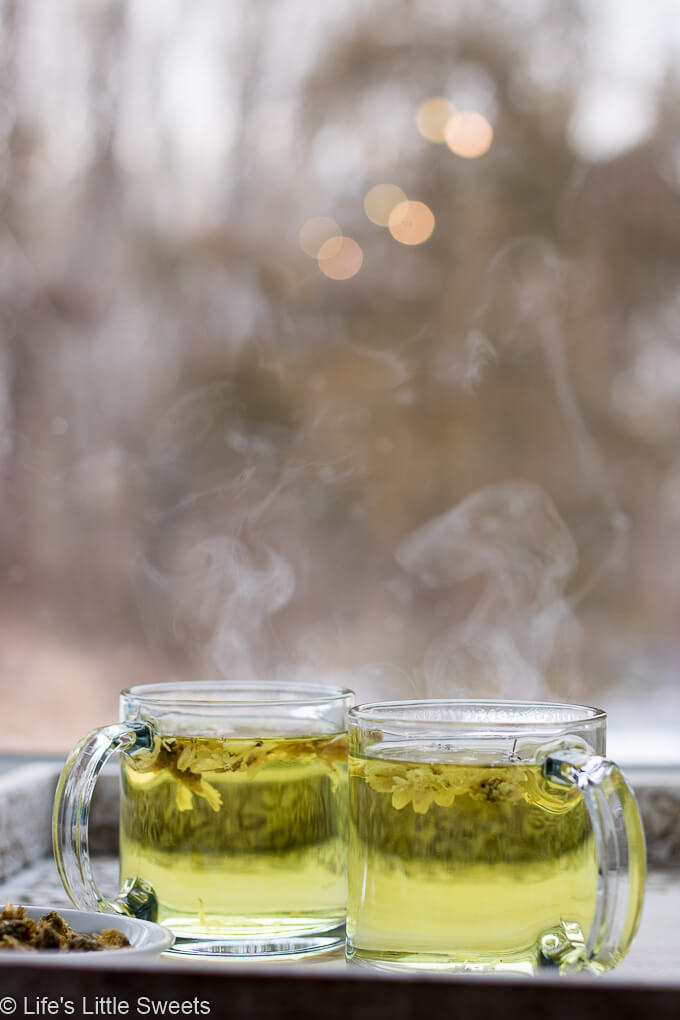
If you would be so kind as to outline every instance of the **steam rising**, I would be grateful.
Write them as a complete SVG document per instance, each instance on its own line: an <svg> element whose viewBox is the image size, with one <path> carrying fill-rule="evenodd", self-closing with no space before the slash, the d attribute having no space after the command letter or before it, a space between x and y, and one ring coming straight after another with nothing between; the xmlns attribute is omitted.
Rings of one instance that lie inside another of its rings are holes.
<svg viewBox="0 0 680 1020"><path fill-rule="evenodd" d="M179 572L173 575L165 574L145 561L146 576L157 586L173 595L175 602L172 630L180 641L192 635L206 638L200 645L207 672L215 665L224 678L240 682L261 679L265 661L262 631L267 621L290 601L295 591L295 575L285 559L271 549L265 549L259 563L242 542L230 537L213 537L198 543L189 550Z"/></svg>
<svg viewBox="0 0 680 1020"><path fill-rule="evenodd" d="M170 616L174 644L190 656L202 676L216 675L239 683L262 678L274 668L271 659L275 650L270 627L272 618L292 600L297 585L292 560L297 553L297 544L290 540L291 551L284 556L277 548L283 541L278 517L287 515L300 497L291 491L302 460L291 455L298 437L270 413L253 423L246 385L240 388L229 380L193 388L176 401L159 425L150 457L150 475L158 471L157 500L146 513L153 532L161 529L166 539L141 559L138 580L140 604L149 637L163 646L166 614ZM187 477L196 479L188 493L183 481Z"/></svg>
<svg viewBox="0 0 680 1020"><path fill-rule="evenodd" d="M399 564L426 587L449 592L468 580L478 579L482 586L473 609L447 624L427 649L424 663L426 694L449 695L473 691L477 694L536 697L544 690L544 676L553 658L563 659L563 668L573 655L578 629L565 595L565 587L577 564L575 543L546 492L531 482L509 481L482 488L442 515L415 530L399 547L396 554Z"/></svg>
<svg viewBox="0 0 680 1020"><path fill-rule="evenodd" d="M557 685L561 697L576 690L581 631L572 609L621 551L625 522L573 393L562 340L563 282L568 268L552 245L541 237L522 237L509 242L491 261L477 308L464 338L433 363L437 379L477 399L487 373L497 369L504 358L542 357L555 409L611 536L577 594L567 594L577 568L577 545L545 489L535 481L509 480L488 485L413 531L397 547L384 541L383 557L360 564L361 548L352 544L353 524L334 515L355 505L352 488L370 501L373 470L364 430L372 430L372 401L392 399L398 408L401 388L416 376L418 339L387 350L347 340L345 346L366 385L361 406L349 408L316 398L305 419L300 406L292 416L270 404L270 377L263 402L257 374L196 388L180 398L160 426L155 453L165 483L148 515L150 524L169 523L172 547L161 551L162 568L146 557L142 571L144 581L165 596L177 645L196 652L202 670L242 682L263 677L309 675L331 681L343 667L341 646L331 653L334 628L349 645L360 627L374 636L373 658L381 664L385 650L377 645L385 623L376 617L394 612L395 593L380 601L396 559L409 594L395 616L409 632L392 665L358 666L356 648L347 650L352 673L341 681L369 698L463 695L543 698ZM273 618L290 609L297 631L281 646ZM318 450L331 448L334 460L318 461ZM393 451L393 439L382 436L380 450ZM195 473L195 485L188 492L182 481ZM281 365L282 393L291 382ZM313 540L324 543L320 555L313 556ZM344 573L333 574L344 554ZM177 477L177 500L172 499L172 481ZM296 594L303 610L297 617ZM433 610L424 620L423 605ZM341 661L327 661L340 651Z"/></svg>

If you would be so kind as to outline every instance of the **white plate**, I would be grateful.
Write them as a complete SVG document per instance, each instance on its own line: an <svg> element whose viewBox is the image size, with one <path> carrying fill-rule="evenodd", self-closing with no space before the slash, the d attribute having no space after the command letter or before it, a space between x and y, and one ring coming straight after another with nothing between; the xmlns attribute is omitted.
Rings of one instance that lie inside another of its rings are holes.
<svg viewBox="0 0 680 1020"><path fill-rule="evenodd" d="M109 964L115 961L121 964L159 955L173 944L174 936L171 931L157 924L120 914L101 913L47 906L26 906L26 916L36 921L51 910L56 910L76 932L87 934L99 932L107 928L116 928L125 934L131 943L131 947L85 952L66 952L58 950L43 949L34 951L0 950L0 965L43 962L53 964L73 963L79 966L96 966L103 963Z"/></svg>

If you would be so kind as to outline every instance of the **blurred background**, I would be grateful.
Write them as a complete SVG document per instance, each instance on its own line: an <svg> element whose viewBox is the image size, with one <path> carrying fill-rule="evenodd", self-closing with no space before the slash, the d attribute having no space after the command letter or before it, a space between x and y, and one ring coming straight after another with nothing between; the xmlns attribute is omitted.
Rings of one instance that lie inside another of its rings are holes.
<svg viewBox="0 0 680 1020"><path fill-rule="evenodd" d="M341 680L366 699L443 695L562 699L601 704L611 711L611 752L636 763L680 761L680 129L680 29L676 0L516 2L235 0L189 4L168 0L0 0L0 683L3 751L63 752L86 730L117 718L117 691L138 682L182 678Z"/></svg>

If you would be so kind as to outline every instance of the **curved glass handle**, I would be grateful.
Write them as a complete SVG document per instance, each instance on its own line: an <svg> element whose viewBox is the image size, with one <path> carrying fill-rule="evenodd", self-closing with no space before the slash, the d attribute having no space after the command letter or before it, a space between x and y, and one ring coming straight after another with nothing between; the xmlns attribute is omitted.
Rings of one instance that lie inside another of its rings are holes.
<svg viewBox="0 0 680 1020"><path fill-rule="evenodd" d="M94 878L89 851L88 827L91 801L96 781L101 770L113 753L120 752L131 754L152 747L154 734L149 724L135 722L116 724L92 732L83 738L70 754L57 785L53 815L53 845L56 862L65 890L77 908L97 911L122 913L154 921L158 907L152 887L138 879L128 881L115 900L109 901L100 891Z"/></svg>
<svg viewBox="0 0 680 1020"><path fill-rule="evenodd" d="M592 826L598 862L598 881L595 914L589 935L578 953L568 940L560 947L557 936L549 949L549 959L566 969L583 968L597 972L607 970L616 965L627 952L639 924L644 887L646 857L644 833L634 793L618 767L613 763L576 744L546 750L541 757L544 776L559 784L576 787L582 792Z"/></svg>

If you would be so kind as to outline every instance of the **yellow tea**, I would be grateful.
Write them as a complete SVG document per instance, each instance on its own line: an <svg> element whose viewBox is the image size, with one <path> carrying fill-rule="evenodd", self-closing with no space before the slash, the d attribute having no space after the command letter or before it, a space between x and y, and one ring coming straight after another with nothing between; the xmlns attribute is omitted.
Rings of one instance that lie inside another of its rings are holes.
<svg viewBox="0 0 680 1020"><path fill-rule="evenodd" d="M350 757L350 807L348 917L348 957L367 961L476 970L501 969L533 971L540 966L577 958L594 919L598 874L594 837L582 793L574 787L560 786L543 777L540 766L507 758L490 763L456 762L455 756L422 751L424 760L410 747L381 745L379 757Z"/></svg>
<svg viewBox="0 0 680 1020"><path fill-rule="evenodd" d="M152 886L158 905L158 919L183 937L272 937L327 930L344 921L346 897L347 747L345 734L254 739L172 736L157 737L152 749L122 758L121 830L121 881L140 878Z"/></svg>

